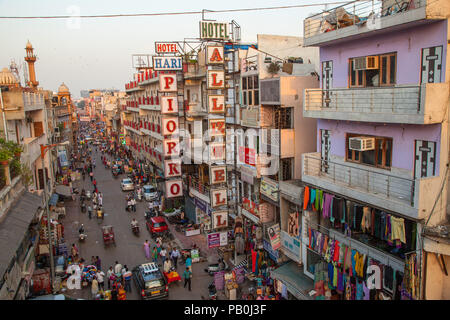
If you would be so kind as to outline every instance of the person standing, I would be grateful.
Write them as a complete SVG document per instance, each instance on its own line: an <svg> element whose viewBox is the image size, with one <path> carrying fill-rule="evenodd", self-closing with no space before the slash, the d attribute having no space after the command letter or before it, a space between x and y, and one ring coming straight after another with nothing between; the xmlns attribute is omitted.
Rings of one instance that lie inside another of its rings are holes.
<svg viewBox="0 0 450 320"><path fill-rule="evenodd" d="M97 257L96 255L96 263L95 263L97 270L101 270L101 260L98 255Z"/></svg>
<svg viewBox="0 0 450 320"><path fill-rule="evenodd" d="M106 276L107 276L108 284L108 288L110 291L111 287L111 283L114 277L114 271L112 266L110 266L107 272Z"/></svg>
<svg viewBox="0 0 450 320"><path fill-rule="evenodd" d="M88 215L89 219L92 219L92 208L90 204L88 207Z"/></svg>
<svg viewBox="0 0 450 320"><path fill-rule="evenodd" d="M176 247L175 247L171 254L171 257L173 261L174 267L177 268L177 261L180 256L180 253Z"/></svg>
<svg viewBox="0 0 450 320"><path fill-rule="evenodd" d="M129 268L126 268L125 272L123 274L124 284L124 288L126 291L131 293L131 284L132 272L127 269Z"/></svg>
<svg viewBox="0 0 450 320"><path fill-rule="evenodd" d="M157 247L153 247L152 251L153 261L153 262L157 263L158 252L156 248Z"/></svg>
<svg viewBox="0 0 450 320"><path fill-rule="evenodd" d="M136 212L136 201L133 197L131 200L132 208L133 212Z"/></svg>
<svg viewBox="0 0 450 320"><path fill-rule="evenodd" d="M186 288L186 284L188 284L188 290L191 291L191 283L192 273L187 266L186 269L183 274L183 278L185 279L184 284L184 288Z"/></svg>
<svg viewBox="0 0 450 320"><path fill-rule="evenodd" d="M123 267L117 260L115 263L114 272L116 276L116 277L120 278L121 276L121 272Z"/></svg>
<svg viewBox="0 0 450 320"><path fill-rule="evenodd" d="M74 244L72 244L71 253L72 257L72 261L76 262L78 258L78 249L76 245Z"/></svg>
<svg viewBox="0 0 450 320"><path fill-rule="evenodd" d="M105 275L103 271L99 270L98 270L96 275L98 283L99 288L104 291L105 290L104 287L104 277Z"/></svg>
<svg viewBox="0 0 450 320"><path fill-rule="evenodd" d="M160 255L162 259L162 263L163 265L166 259L167 252L165 248L162 246L161 248Z"/></svg>
<svg viewBox="0 0 450 320"><path fill-rule="evenodd" d="M91 170L89 174L91 182L93 182L93 173Z"/></svg>
<svg viewBox="0 0 450 320"><path fill-rule="evenodd" d="M146 241L145 239L144 247L145 255L147 259L150 259L150 244L147 239Z"/></svg>
<svg viewBox="0 0 450 320"><path fill-rule="evenodd" d="M98 196L98 202L101 207L103 202L103 197L101 193L101 191Z"/></svg>
<svg viewBox="0 0 450 320"><path fill-rule="evenodd" d="M96 299L95 298L98 292L98 282L96 278L94 277L91 284L91 289L92 299Z"/></svg>
<svg viewBox="0 0 450 320"><path fill-rule="evenodd" d="M189 270L190 271L192 272L192 260L189 254L186 259L185 266L186 264L186 266Z"/></svg>

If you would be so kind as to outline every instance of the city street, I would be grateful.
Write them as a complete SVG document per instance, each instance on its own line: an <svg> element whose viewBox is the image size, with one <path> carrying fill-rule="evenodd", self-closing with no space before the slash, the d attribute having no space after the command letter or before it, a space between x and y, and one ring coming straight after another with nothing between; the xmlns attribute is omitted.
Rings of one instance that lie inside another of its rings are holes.
<svg viewBox="0 0 450 320"><path fill-rule="evenodd" d="M137 202L137 212L126 212L125 207L125 197L127 193L120 190L120 180L126 175L122 174L117 178L112 177L111 170L104 167L100 158L101 152L93 153L97 165L94 171L94 177L97 181L98 190L103 194L103 205L105 212L104 221L99 221L94 217L90 220L87 213L81 213L78 197L74 202L70 201L66 202L67 215L64 222L66 242L69 248L75 243L79 248L81 257L89 263L92 256L99 256L102 262L102 270L106 273L110 266L114 266L116 260L123 265L127 265L130 270L139 264L146 262L143 246L145 240L149 240L153 248L155 244L145 226L144 211L148 205L147 201ZM183 287L184 281L177 283L170 283L169 288L169 299L199 299L203 296L208 298L208 284L214 279L203 271L207 266L208 262L193 263L192 292ZM116 246L112 245L104 246L101 227L107 225L113 225L116 241ZM90 299L90 286L81 290L68 290L67 294L72 297ZM92 191L93 187L88 175L85 180L77 181L73 186ZM82 222L88 236L84 243L78 243L78 228ZM130 223L133 216L138 220L140 227L140 234L136 237L131 230ZM133 281L132 286L132 293L127 293L127 300L134 300L140 298ZM177 270L181 277L184 265L179 262ZM212 255L207 258L212 262L217 259ZM174 242L183 245L178 239ZM177 232L172 230L173 234L177 237Z"/></svg>

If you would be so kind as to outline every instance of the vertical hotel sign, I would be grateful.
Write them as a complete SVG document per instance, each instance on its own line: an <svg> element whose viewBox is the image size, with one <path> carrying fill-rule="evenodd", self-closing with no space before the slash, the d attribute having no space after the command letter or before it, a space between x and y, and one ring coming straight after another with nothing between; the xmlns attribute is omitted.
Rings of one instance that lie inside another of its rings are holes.
<svg viewBox="0 0 450 320"><path fill-rule="evenodd" d="M177 76L175 72L173 73L165 73L159 75L159 92L161 95L161 114L162 116L161 123L163 139L164 172L165 182L165 194L166 198L173 198L183 196L183 187L181 177L181 161L179 157L179 123L178 119L177 82ZM172 71L179 70L181 62L181 57L165 57L155 56L153 63L157 62L161 70L170 70ZM158 48L164 53L177 51L177 47L169 44L164 46L160 44L154 44Z"/></svg>

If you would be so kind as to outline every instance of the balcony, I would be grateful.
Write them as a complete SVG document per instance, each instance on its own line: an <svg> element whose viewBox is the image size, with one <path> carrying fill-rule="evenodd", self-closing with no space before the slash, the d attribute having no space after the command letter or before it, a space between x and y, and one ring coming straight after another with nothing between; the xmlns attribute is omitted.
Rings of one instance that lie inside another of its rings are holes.
<svg viewBox="0 0 450 320"><path fill-rule="evenodd" d="M155 111L159 111L162 109L161 108L158 95L154 97L142 97L141 101L139 101L139 108L144 110Z"/></svg>
<svg viewBox="0 0 450 320"><path fill-rule="evenodd" d="M305 89L305 97L303 107L305 117L330 119L337 120L394 123L423 124L433 124L442 122L445 115L445 111L448 106L449 88L448 83L429 83L418 86L382 87L339 89L321 90L323 89Z"/></svg>
<svg viewBox="0 0 450 320"><path fill-rule="evenodd" d="M43 144L43 145L47 144L47 139L46 135L41 135L40 137L36 137L24 138L24 154L25 158L29 165L33 164L40 156L40 145Z"/></svg>
<svg viewBox="0 0 450 320"><path fill-rule="evenodd" d="M202 104L201 103L193 102L189 102L185 100L184 102L184 106L186 114L186 116L190 117L199 116L205 116L209 113L207 111L202 108Z"/></svg>
<svg viewBox="0 0 450 320"><path fill-rule="evenodd" d="M329 45L350 40L355 40L360 38L382 34L388 32L394 32L406 28L430 22L429 20L437 20L446 19L443 13L448 12L450 5L448 0L414 0L410 1L402 0L396 1L355 1L323 12L312 16L304 20L304 46L314 46Z"/></svg>
<svg viewBox="0 0 450 320"><path fill-rule="evenodd" d="M303 167L302 178L304 182L350 198L355 199L386 210L394 211L414 219L423 219L429 213L433 206L434 198L428 195L434 195L439 192L440 182L440 177L432 177L420 179L411 179L412 171L407 174L397 175L391 173L396 170L389 171L362 165L321 160L319 153L302 154L302 163Z"/></svg>
<svg viewBox="0 0 450 320"><path fill-rule="evenodd" d="M301 180L289 180L287 181L279 181L279 188L282 196L288 199L292 202L297 204L297 205L301 206L303 205L302 200L303 190L304 188L302 183Z"/></svg>
<svg viewBox="0 0 450 320"><path fill-rule="evenodd" d="M207 185L200 182L199 179L191 176L188 176L188 180L189 192L190 193L196 197L208 203L209 205L210 201L210 187Z"/></svg>
<svg viewBox="0 0 450 320"><path fill-rule="evenodd" d="M242 109L241 112L241 126L252 127L256 127L257 129L260 125L260 118L259 114L260 112L259 108L256 108L252 109Z"/></svg>
<svg viewBox="0 0 450 320"><path fill-rule="evenodd" d="M24 92L23 95L24 110L25 112L30 111L41 110L45 108L45 103L43 94L39 94L28 92Z"/></svg>
<svg viewBox="0 0 450 320"><path fill-rule="evenodd" d="M146 73L141 78L139 82L139 85L145 85L149 84L156 83L159 81L159 76L158 78L159 72L157 71L150 71Z"/></svg>
<svg viewBox="0 0 450 320"><path fill-rule="evenodd" d="M125 92L128 93L139 91L144 89L138 85L140 84L136 81L131 81L127 84L125 84Z"/></svg>
<svg viewBox="0 0 450 320"><path fill-rule="evenodd" d="M71 115L69 109L67 105L62 105L64 106L58 106L54 107L54 113L56 117L63 117Z"/></svg>

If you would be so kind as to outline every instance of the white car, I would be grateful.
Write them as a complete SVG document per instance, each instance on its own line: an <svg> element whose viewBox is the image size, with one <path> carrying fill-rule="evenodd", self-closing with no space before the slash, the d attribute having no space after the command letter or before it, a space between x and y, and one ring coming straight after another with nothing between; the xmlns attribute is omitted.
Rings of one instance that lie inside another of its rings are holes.
<svg viewBox="0 0 450 320"><path fill-rule="evenodd" d="M134 185L131 179L127 178L121 181L121 187L122 191L133 191L134 189Z"/></svg>
<svg viewBox="0 0 450 320"><path fill-rule="evenodd" d="M158 197L158 192L154 186L152 185L144 185L143 188L143 194L146 201L153 201L157 199Z"/></svg>

